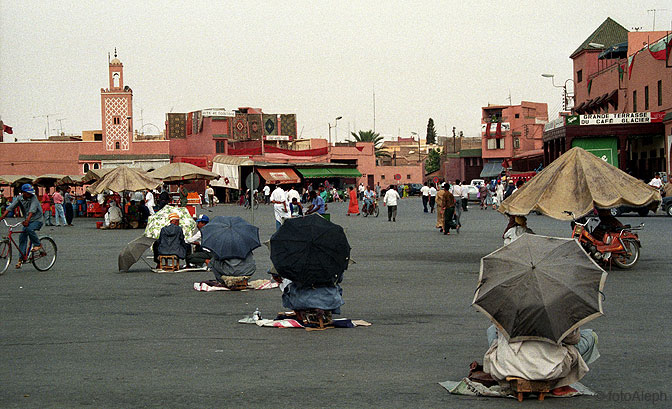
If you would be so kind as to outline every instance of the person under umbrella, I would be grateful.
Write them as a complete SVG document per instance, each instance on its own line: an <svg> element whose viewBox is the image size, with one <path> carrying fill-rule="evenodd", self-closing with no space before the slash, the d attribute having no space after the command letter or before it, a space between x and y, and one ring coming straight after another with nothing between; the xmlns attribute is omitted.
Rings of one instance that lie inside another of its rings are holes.
<svg viewBox="0 0 672 409"><path fill-rule="evenodd" d="M157 264L157 268L160 268L159 259L159 255L174 255L181 259L185 259L188 251L188 246L185 241L183 230L179 225L180 217L178 213L171 213L168 217L170 221L168 225L162 228L158 240L153 245L154 255L154 259Z"/></svg>
<svg viewBox="0 0 672 409"><path fill-rule="evenodd" d="M607 273L593 261L575 240L525 234L511 243L482 258L478 285L472 305L485 314L495 325L488 330L490 346L484 357L484 370L498 380L503 381L510 376L531 380L549 380L553 388L562 387L580 380L588 370L587 364L600 357L596 347L597 337L592 330L579 330L580 326L603 314L601 294Z"/></svg>
<svg viewBox="0 0 672 409"><path fill-rule="evenodd" d="M204 264L208 263L212 256L211 252L201 246L202 236L201 229L209 223L209 216L202 214L196 219L197 232L192 236L186 239L186 244L195 244L195 250L186 256L186 261L189 266L201 266Z"/></svg>
<svg viewBox="0 0 672 409"><path fill-rule="evenodd" d="M317 215L310 215L305 217L287 220L270 239L271 260L278 276L283 279L283 293L282 297L283 307L293 309L298 319L306 324L323 326L332 322L332 314L340 314L340 308L344 303L340 284L343 279L343 272L347 269L350 255L350 247L342 227L335 224Z"/></svg>
<svg viewBox="0 0 672 409"><path fill-rule="evenodd" d="M209 264L217 281L229 288L246 288L249 277L253 275L256 270L256 265L252 251L261 245L259 238L259 229L255 226L250 224L240 217L218 216L201 229L202 246L212 252L213 256Z"/></svg>

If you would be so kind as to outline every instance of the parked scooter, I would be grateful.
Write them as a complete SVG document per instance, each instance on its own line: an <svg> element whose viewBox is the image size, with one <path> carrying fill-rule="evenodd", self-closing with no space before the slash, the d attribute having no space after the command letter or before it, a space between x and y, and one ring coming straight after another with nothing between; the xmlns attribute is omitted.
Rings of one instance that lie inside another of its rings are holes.
<svg viewBox="0 0 672 409"><path fill-rule="evenodd" d="M643 223L634 228L629 225L615 228L611 231L604 233L603 237L598 238L592 235L593 231L589 231L587 225L593 221L600 220L594 217L586 218L585 222L581 223L581 219L576 219L573 212L565 211L565 213L572 216L573 220L573 225L572 238L577 239L589 255L599 262L606 264L614 263L617 267L624 269L632 268L637 262L639 258L641 245L637 234L632 232L634 230L641 230L644 225Z"/></svg>

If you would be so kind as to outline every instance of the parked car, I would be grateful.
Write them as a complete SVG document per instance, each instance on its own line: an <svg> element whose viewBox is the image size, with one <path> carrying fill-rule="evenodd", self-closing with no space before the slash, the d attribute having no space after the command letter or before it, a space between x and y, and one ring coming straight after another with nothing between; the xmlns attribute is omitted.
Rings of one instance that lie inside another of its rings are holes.
<svg viewBox="0 0 672 409"><path fill-rule="evenodd" d="M650 211L655 212L660 204L660 202L656 201L648 205L636 207L637 206L631 206L625 205L617 207L610 209L612 216L619 216L624 214L633 212L637 213L642 217L646 217Z"/></svg>
<svg viewBox="0 0 672 409"><path fill-rule="evenodd" d="M409 196L416 195L420 195L421 193L420 189L421 189L423 185L422 184L412 183L407 185L409 186L409 188L408 192Z"/></svg>
<svg viewBox="0 0 672 409"><path fill-rule="evenodd" d="M485 184L485 180L483 179L472 179L470 183L471 186L476 186L480 185Z"/></svg>
<svg viewBox="0 0 672 409"><path fill-rule="evenodd" d="M672 196L667 196L662 199L661 209L669 216L672 216Z"/></svg>
<svg viewBox="0 0 672 409"><path fill-rule="evenodd" d="M478 187L475 185L462 185L463 189L467 189L468 195L468 201L472 201L476 202L480 201L478 197Z"/></svg>

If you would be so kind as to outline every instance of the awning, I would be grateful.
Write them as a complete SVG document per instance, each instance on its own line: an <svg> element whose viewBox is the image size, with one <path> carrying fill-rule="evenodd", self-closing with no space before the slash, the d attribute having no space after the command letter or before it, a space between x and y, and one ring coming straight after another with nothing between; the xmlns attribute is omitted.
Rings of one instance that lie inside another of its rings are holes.
<svg viewBox="0 0 672 409"><path fill-rule="evenodd" d="M500 162L485 162L483 169L480 174L480 178L492 178L500 175L502 171L505 171Z"/></svg>
<svg viewBox="0 0 672 409"><path fill-rule="evenodd" d="M304 178L357 178L363 176L357 169L351 168L337 168L299 168L298 170Z"/></svg>
<svg viewBox="0 0 672 409"><path fill-rule="evenodd" d="M267 183L294 184L300 183L301 181L300 177L290 168L257 168L257 172L265 179Z"/></svg>

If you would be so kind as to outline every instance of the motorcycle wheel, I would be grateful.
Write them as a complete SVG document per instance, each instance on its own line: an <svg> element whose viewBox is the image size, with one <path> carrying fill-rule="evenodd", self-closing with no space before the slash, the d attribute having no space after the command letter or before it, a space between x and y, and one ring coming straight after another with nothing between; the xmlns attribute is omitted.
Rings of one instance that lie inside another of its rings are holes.
<svg viewBox="0 0 672 409"><path fill-rule="evenodd" d="M637 241L630 239L623 240L626 253L616 254L612 254L613 261L616 266L622 269L629 269L633 267L637 262L639 258L640 252L640 245Z"/></svg>
<svg viewBox="0 0 672 409"><path fill-rule="evenodd" d="M365 206L362 210L362 213L363 217L368 217L369 213L369 209L366 207Z"/></svg>
<svg viewBox="0 0 672 409"><path fill-rule="evenodd" d="M375 217L378 217L379 215L379 207L376 206L374 209L374 213Z"/></svg>

